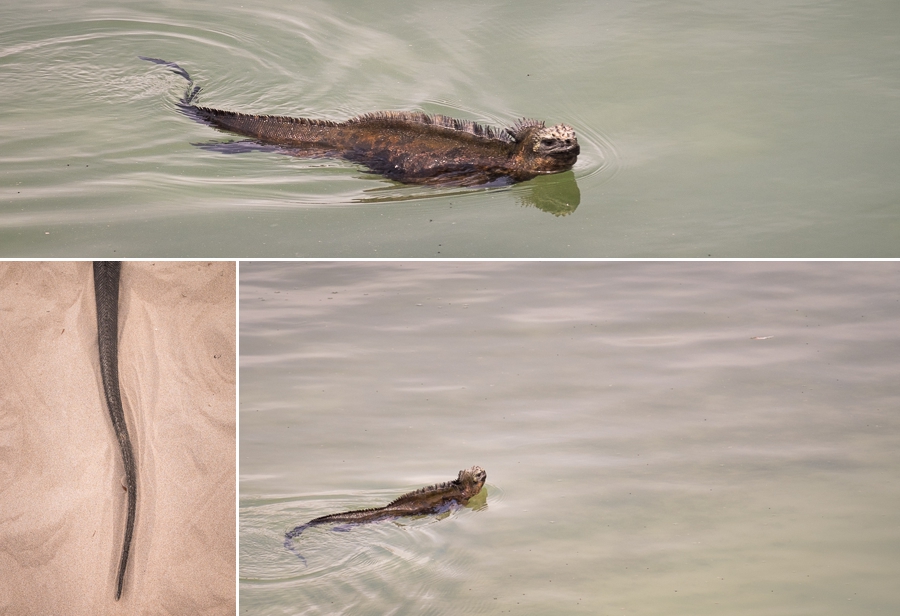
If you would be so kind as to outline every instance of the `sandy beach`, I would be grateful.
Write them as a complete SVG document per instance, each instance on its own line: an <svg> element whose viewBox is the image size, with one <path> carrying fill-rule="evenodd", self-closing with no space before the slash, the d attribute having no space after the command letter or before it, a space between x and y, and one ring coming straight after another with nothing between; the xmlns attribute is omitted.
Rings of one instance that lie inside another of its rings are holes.
<svg viewBox="0 0 900 616"><path fill-rule="evenodd" d="M122 599L114 601L115 581L124 532L126 501L124 467L103 396L97 346L96 313L91 262L0 263L0 614L235 614L235 600L235 264L231 262L123 262L119 300L119 370L124 410L137 462L137 513L135 531Z"/></svg>

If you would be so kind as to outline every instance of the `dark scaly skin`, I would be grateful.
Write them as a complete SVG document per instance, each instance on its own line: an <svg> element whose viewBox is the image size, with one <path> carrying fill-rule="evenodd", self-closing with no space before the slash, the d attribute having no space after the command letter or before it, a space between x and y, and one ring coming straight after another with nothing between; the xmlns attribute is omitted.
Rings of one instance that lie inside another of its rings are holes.
<svg viewBox="0 0 900 616"><path fill-rule="evenodd" d="M292 540L309 527L332 523L362 524L400 517L439 513L454 507L463 506L481 491L486 480L486 472L479 465L460 471L457 479L422 488L406 494L396 499L384 507L358 510L332 514L316 518L289 531L285 536L284 546L302 558L293 548Z"/></svg>
<svg viewBox="0 0 900 616"><path fill-rule="evenodd" d="M121 262L102 261L93 263L94 282L97 311L98 336L100 367L107 406L119 444L125 469L128 499L128 508L124 539L117 579L115 597L117 602L121 596L133 532L136 509L136 471L132 448L128 433L121 401L118 372L117 339L119 282Z"/></svg>
<svg viewBox="0 0 900 616"><path fill-rule="evenodd" d="M514 126L501 131L469 121L414 112L379 112L362 115L343 122L263 115L253 115L198 106L194 102L199 92L184 69L173 63L151 58L141 58L164 66L188 80L190 86L178 106L189 117L219 129L249 137L258 143L279 147L297 156L342 158L363 165L373 172L403 183L455 186L472 186L525 181L540 175L567 171L575 164L580 148L573 129L565 124L548 127L541 121L522 119Z"/></svg>

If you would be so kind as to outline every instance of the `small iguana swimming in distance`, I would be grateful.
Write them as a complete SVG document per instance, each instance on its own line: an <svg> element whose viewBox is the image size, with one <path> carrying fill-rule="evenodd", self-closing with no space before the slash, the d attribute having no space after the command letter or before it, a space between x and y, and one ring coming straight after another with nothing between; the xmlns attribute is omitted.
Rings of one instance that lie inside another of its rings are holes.
<svg viewBox="0 0 900 616"><path fill-rule="evenodd" d="M145 60L163 65L189 81L188 89L178 105L185 115L213 127L248 137L261 144L277 146L296 156L342 158L362 165L373 172L402 183L450 186L476 186L494 183L506 184L528 180L540 175L562 172L571 169L576 162L580 149L574 130L565 123L546 128L543 121L522 119L510 128L499 130L467 120L415 112L383 111L364 114L341 122L326 120L248 114L197 106L195 100L200 91L183 68L174 63L152 58L140 57Z"/></svg>
<svg viewBox="0 0 900 616"><path fill-rule="evenodd" d="M292 540L309 527L332 523L361 524L404 516L411 516L444 512L456 507L463 506L481 491L486 480L486 471L477 465L459 472L458 479L418 489L399 497L384 507L366 509L326 515L312 520L286 533L284 546L305 561L293 548Z"/></svg>

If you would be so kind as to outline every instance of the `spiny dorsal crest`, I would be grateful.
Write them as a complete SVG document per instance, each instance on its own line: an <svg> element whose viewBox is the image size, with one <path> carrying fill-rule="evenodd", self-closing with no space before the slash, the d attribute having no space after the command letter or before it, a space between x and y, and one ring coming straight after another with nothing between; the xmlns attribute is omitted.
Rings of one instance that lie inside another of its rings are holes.
<svg viewBox="0 0 900 616"><path fill-rule="evenodd" d="M456 487L456 481L446 481L444 482L424 487L403 495L399 497L386 506L390 507L413 496L441 491L451 487Z"/></svg>
<svg viewBox="0 0 900 616"><path fill-rule="evenodd" d="M438 114L430 115L420 112L388 111L381 111L364 114L346 121L349 123L389 125L394 124L419 124L439 127L462 132L489 139L495 139L508 142L509 138L505 133L492 127L480 124L470 120L454 118Z"/></svg>
<svg viewBox="0 0 900 616"><path fill-rule="evenodd" d="M536 120L532 119L522 118L515 123L512 127L505 129L505 132L512 138L514 142L518 143L522 140L529 129L534 128L544 128L545 125L543 121Z"/></svg>

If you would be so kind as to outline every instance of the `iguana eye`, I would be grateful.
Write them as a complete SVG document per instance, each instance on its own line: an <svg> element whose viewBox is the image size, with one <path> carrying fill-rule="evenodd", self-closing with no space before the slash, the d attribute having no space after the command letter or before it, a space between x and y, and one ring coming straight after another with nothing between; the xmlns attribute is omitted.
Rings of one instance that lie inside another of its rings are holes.
<svg viewBox="0 0 900 616"><path fill-rule="evenodd" d="M541 140L541 144L547 146L552 146L555 141L554 139L550 138L544 138Z"/></svg>

